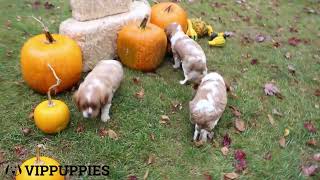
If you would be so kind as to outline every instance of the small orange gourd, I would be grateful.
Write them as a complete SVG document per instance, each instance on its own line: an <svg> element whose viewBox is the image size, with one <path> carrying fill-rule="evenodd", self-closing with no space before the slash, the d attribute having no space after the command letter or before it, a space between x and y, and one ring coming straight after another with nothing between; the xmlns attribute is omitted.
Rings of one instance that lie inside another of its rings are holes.
<svg viewBox="0 0 320 180"><path fill-rule="evenodd" d="M164 30L155 25L148 22L148 16L146 16L140 25L132 24L123 27L118 34L117 47L117 52L120 59L123 64L133 69L144 71L152 71L156 69L162 62L166 52L167 42L167 38Z"/></svg>
<svg viewBox="0 0 320 180"><path fill-rule="evenodd" d="M151 18L150 22L164 29L170 24L175 22L181 25L183 29L183 30L186 34L188 28L188 24L187 19L188 19L187 14L184 9L177 4L176 3L168 2L164 2L156 4L152 7L151 14Z"/></svg>

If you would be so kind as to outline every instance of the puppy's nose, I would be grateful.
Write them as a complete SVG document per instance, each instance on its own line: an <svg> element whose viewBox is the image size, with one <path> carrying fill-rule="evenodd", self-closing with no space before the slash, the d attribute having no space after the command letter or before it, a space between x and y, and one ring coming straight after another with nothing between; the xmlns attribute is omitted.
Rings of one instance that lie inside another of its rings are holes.
<svg viewBox="0 0 320 180"><path fill-rule="evenodd" d="M89 119L92 115L92 114L93 113L89 112L87 114Z"/></svg>

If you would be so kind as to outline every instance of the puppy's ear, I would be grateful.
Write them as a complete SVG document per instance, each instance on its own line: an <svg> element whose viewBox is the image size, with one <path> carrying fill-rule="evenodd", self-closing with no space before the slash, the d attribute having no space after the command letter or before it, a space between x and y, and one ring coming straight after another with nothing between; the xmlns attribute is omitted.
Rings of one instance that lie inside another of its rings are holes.
<svg viewBox="0 0 320 180"><path fill-rule="evenodd" d="M80 108L79 99L79 93L80 92L76 91L73 96L73 100L78 108L79 109Z"/></svg>
<svg viewBox="0 0 320 180"><path fill-rule="evenodd" d="M101 105L103 105L107 104L109 97L109 96L107 93L106 95L102 95L100 100L101 102L100 101Z"/></svg>

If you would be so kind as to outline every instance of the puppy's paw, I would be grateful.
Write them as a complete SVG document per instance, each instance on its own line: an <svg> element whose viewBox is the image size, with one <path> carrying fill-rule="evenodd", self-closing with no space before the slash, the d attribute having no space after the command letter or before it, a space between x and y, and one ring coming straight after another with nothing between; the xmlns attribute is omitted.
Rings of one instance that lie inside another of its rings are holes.
<svg viewBox="0 0 320 180"><path fill-rule="evenodd" d="M183 85L187 82L186 80L183 80L179 81L180 84Z"/></svg>
<svg viewBox="0 0 320 180"><path fill-rule="evenodd" d="M174 65L172 67L175 69L177 69L181 66L179 65Z"/></svg>
<svg viewBox="0 0 320 180"><path fill-rule="evenodd" d="M101 120L102 122L106 122L111 119L110 118L109 114L102 114L101 116Z"/></svg>

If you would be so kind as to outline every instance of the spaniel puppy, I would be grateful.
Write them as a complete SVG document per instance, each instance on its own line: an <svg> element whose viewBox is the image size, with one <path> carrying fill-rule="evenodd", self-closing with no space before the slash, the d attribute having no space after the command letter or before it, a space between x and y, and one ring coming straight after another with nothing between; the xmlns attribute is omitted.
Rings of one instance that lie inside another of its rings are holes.
<svg viewBox="0 0 320 180"><path fill-rule="evenodd" d="M182 62L182 66L184 73L185 79L179 82L184 85L188 80L196 84L199 84L203 76L207 75L206 57L204 52L199 44L187 36L183 31L180 25L176 23L173 23L166 27L165 31L170 41L174 60L175 64L172 66L176 69L179 68Z"/></svg>
<svg viewBox="0 0 320 180"><path fill-rule="evenodd" d="M101 120L106 123L110 119L109 112L111 106L111 102L114 94L120 85L123 78L123 68L120 62L113 60L101 60L95 67L87 76L84 81L80 84L79 88L74 95L74 99L76 103L78 108L82 113L85 118L90 118L97 117L101 111Z"/></svg>
<svg viewBox="0 0 320 180"><path fill-rule="evenodd" d="M196 141L198 140L198 136L200 135L199 140L203 142L207 142L207 138L213 138L213 132L211 132L217 124L224 111L227 104L227 95L226 86L223 78L217 73L208 73L202 80L199 86L195 96L193 100L189 104L191 119L191 121L195 124L195 128L193 140Z"/></svg>

